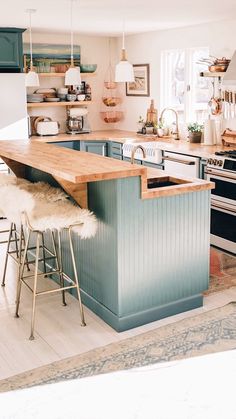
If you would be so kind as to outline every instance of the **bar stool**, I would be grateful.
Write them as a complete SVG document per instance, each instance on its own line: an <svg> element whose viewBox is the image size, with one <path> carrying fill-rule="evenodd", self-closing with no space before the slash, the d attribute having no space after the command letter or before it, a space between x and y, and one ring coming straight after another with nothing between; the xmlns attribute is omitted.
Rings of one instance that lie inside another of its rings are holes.
<svg viewBox="0 0 236 419"><path fill-rule="evenodd" d="M35 313L37 296L61 291L63 296L65 291L72 289L76 289L78 298L82 326L86 326L80 290L72 238L72 231L76 233L83 239L95 236L97 228L97 221L95 215L88 210L82 209L68 201L61 201L60 206L55 202L51 202L40 199L36 199L31 195L29 196L35 201L32 209L28 204L28 209L22 211L22 223L25 227L27 232L26 242L21 265L17 289L16 308L15 316L19 318L19 308L22 284L26 285L33 293L32 308L30 340L34 340ZM53 249L52 256L55 260L55 266L50 273L59 276L60 287L55 288L43 291L37 291L38 278L46 274L39 271L40 251L40 239L45 231L50 232ZM60 232L64 229L68 230L69 245L72 263L73 273L73 279L68 276L63 270L61 248L61 241ZM25 275L24 270L26 262L26 257L29 247L30 238L32 234L36 234L35 271L33 275ZM58 251L57 251L54 234L55 230L58 235ZM29 278L33 278L33 285L31 288L27 281ZM65 286L65 280L69 284Z"/></svg>
<svg viewBox="0 0 236 419"><path fill-rule="evenodd" d="M5 189L1 189L7 187L11 185L16 186L20 189L31 193L34 197L39 198L43 198L48 200L54 202L62 200L66 200L68 197L62 189L53 187L45 182L39 182L33 183L28 181L28 180L8 175L3 175L5 176L0 177L0 190L3 194ZM9 256L18 264L18 273L20 268L19 266L21 262L21 253L23 249L22 245L24 246L25 242L24 231L21 225L18 232L17 228L15 223L11 221L10 230L4 230L1 232L8 233L8 240L1 242L3 243L7 243L7 247L1 285L4 287L6 275ZM7 213L9 209L5 208L4 202L0 206L0 210L9 220L9 216ZM26 264L28 271L30 270L29 265L28 257L26 254ZM15 250L10 250L11 245L14 241L15 246ZM44 254L44 258L43 262L45 267L45 251ZM43 234L41 239L44 241ZM19 245L20 249L18 247L18 241ZM19 219L18 222L19 225Z"/></svg>
<svg viewBox="0 0 236 419"><path fill-rule="evenodd" d="M15 253L17 258L19 258L19 250L18 246L19 238L17 232L16 225L15 223L11 223L9 228L0 230L0 234L4 234L8 233L8 238L6 241L5 239L0 241L0 245L5 244L7 244L7 253L11 253L12 257ZM3 187L11 185L16 185L18 181L16 177L15 176L4 173L0 173L0 191L2 186ZM0 208L0 218L7 218L3 208ZM5 274L6 264L4 264L4 272L3 276L4 280L3 280L1 285L5 287ZM15 246L15 250L10 251L10 247L13 242Z"/></svg>

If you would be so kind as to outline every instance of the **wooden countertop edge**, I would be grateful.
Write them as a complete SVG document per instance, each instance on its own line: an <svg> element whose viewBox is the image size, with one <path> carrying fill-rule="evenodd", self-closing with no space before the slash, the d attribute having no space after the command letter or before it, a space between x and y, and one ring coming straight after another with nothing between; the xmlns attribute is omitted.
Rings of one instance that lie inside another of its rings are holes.
<svg viewBox="0 0 236 419"><path fill-rule="evenodd" d="M162 188L148 190L146 187L146 190L142 190L141 197L143 199L150 199L164 197L172 196L193 192L197 192L206 190L210 190L214 188L214 184L213 182L209 182L203 183L205 184L194 182L196 183L187 184L183 184L176 186L160 187Z"/></svg>
<svg viewBox="0 0 236 419"><path fill-rule="evenodd" d="M151 199L160 197L164 197L178 195L185 193L214 189L215 185L214 182L207 181L200 179L196 178L194 179L177 176L169 175L165 171L163 174L162 170L152 169L147 169L147 175L143 175L141 178L141 199ZM181 184L170 186L166 186L150 189L147 188L148 180L161 179L168 178L169 180Z"/></svg>

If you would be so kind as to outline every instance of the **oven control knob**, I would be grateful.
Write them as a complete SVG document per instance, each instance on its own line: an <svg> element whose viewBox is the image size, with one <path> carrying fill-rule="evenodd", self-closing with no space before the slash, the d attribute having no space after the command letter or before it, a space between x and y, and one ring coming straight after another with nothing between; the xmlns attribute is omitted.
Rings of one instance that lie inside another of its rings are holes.
<svg viewBox="0 0 236 419"><path fill-rule="evenodd" d="M218 160L216 159L214 159L213 162L214 165L217 165L218 164Z"/></svg>
<svg viewBox="0 0 236 419"><path fill-rule="evenodd" d="M223 161L222 160L218 160L218 166L222 166L223 165Z"/></svg>
<svg viewBox="0 0 236 419"><path fill-rule="evenodd" d="M213 159L211 158L209 158L207 162L209 164L213 164Z"/></svg>

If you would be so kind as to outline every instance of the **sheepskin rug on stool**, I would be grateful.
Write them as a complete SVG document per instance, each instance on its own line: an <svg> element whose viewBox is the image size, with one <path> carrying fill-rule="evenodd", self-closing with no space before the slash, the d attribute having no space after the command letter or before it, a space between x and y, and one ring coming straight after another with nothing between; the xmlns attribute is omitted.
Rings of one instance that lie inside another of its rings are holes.
<svg viewBox="0 0 236 419"><path fill-rule="evenodd" d="M68 201L61 201L59 207L57 202L44 202L43 200L37 199L37 204L34 208L28 215L29 222L32 227L36 230L45 231L49 229L54 229L59 230L73 226L73 231L75 232L83 238L87 238L92 237L96 234L97 228L97 221L95 215L87 209L81 209L76 205Z"/></svg>
<svg viewBox="0 0 236 419"><path fill-rule="evenodd" d="M67 200L60 200L60 205L58 205L58 200L53 201L53 188L48 185L49 197L52 196L51 201L47 200L44 192L45 186L41 184L39 187L39 192L33 193L21 188L20 186L8 184L0 187L1 192L4 199L1 200L0 205L0 213L7 217L11 222L18 224L21 219L24 223L28 221L30 225L34 230L45 231L49 229L52 230L59 230L73 226L73 230L84 239L95 235L97 228L97 221L95 215L87 209L82 209ZM60 196L60 191L56 196L56 197Z"/></svg>
<svg viewBox="0 0 236 419"><path fill-rule="evenodd" d="M13 184L9 184L0 187L2 197L0 201L0 212L3 216L7 217L10 221L18 225L20 222L22 214L26 210L28 214L33 211L35 205L35 201L32 195L26 191L22 190L17 186Z"/></svg>

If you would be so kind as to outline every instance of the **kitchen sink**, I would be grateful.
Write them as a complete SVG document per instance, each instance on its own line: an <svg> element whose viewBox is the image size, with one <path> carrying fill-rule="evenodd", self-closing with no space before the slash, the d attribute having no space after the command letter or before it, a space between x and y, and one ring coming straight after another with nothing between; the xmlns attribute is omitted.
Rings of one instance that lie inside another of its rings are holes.
<svg viewBox="0 0 236 419"><path fill-rule="evenodd" d="M176 179L170 176L166 176L164 177L156 178L147 180L147 188L150 189L158 188L162 187L177 186L182 184L191 183L180 179Z"/></svg>

